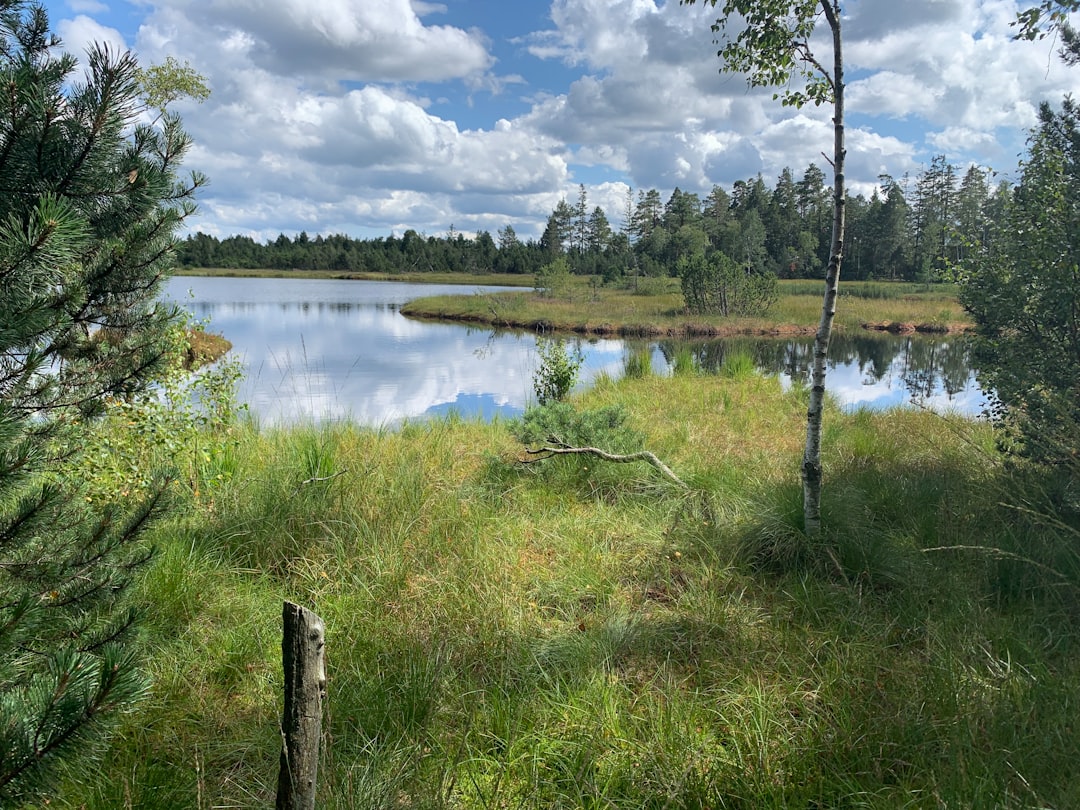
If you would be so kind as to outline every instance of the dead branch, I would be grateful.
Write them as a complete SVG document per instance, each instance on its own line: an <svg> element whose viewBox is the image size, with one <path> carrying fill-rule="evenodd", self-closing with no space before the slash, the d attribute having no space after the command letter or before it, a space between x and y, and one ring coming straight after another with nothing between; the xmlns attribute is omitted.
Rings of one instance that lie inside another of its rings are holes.
<svg viewBox="0 0 1080 810"><path fill-rule="evenodd" d="M300 482L290 497L293 497L298 494L303 487L307 485L329 481L348 473L349 469L344 469L327 476L314 476Z"/></svg>
<svg viewBox="0 0 1080 810"><path fill-rule="evenodd" d="M574 454L580 454L591 455L605 461L616 463L629 463L644 461L656 469L664 477L684 490L691 488L653 453L649 451L642 451L626 454L614 454L595 447L576 447L560 444L556 446L544 446L535 450L526 449L526 453L537 458L523 460L526 464L542 460L553 455Z"/></svg>

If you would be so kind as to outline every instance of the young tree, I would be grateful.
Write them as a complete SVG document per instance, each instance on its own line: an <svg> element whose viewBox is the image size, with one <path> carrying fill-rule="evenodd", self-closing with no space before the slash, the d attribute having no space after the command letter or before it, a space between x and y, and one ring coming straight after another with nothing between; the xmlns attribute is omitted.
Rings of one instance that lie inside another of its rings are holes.
<svg viewBox="0 0 1080 810"><path fill-rule="evenodd" d="M662 214L663 208L659 191L654 188L647 191L639 190L637 203L633 213L630 231L635 242L645 239L662 223Z"/></svg>
<svg viewBox="0 0 1080 810"><path fill-rule="evenodd" d="M159 507L163 487L153 487L145 498L128 497L129 503L89 504L67 463L87 434L87 423L112 399L129 397L145 389L170 355L178 314L156 302L159 289L171 267L175 228L193 211L192 194L204 181L197 174L180 183L176 171L189 143L178 116L151 106L134 57L97 45L88 52L83 76L76 75L76 59L60 52L43 9L24 0L0 0L0 66L5 94L0 117L0 301L0 806L27 796L47 778L50 762L81 750L102 731L111 712L139 695L143 685L128 638L134 617L124 601L124 587L132 569L149 557L139 535Z"/></svg>
<svg viewBox="0 0 1080 810"><path fill-rule="evenodd" d="M914 229L914 250L917 276L922 280L934 280L939 278L947 261L950 246L949 241L954 232L956 180L955 167L948 163L945 155L933 156L930 166L917 177L911 210Z"/></svg>
<svg viewBox="0 0 1080 810"><path fill-rule="evenodd" d="M832 234L821 317L815 339L805 447L802 469L804 512L804 530L810 537L819 534L821 525L820 508L822 475L821 452L821 430L825 391L826 357L833 324L844 245L846 191L845 186L844 89L840 0L703 0L714 7L720 5L721 15L712 26L723 42L718 54L723 61L722 71L744 73L750 86L786 87L774 95L786 106L800 107L808 103L832 105L834 130L832 166L834 176ZM819 20L824 19L831 35L832 55L831 65L818 59L809 42ZM798 86L791 83L796 77L805 81ZM696 0L680 0L692 6ZM729 25L739 30L731 35Z"/></svg>
<svg viewBox="0 0 1080 810"><path fill-rule="evenodd" d="M512 225L508 224L503 228L498 229L497 233L498 237L498 249L504 251L512 250L521 244L519 239Z"/></svg>

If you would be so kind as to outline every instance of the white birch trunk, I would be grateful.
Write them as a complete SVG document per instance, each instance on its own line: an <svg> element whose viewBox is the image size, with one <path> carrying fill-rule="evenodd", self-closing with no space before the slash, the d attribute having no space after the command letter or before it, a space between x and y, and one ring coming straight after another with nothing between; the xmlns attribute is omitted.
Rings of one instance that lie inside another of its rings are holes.
<svg viewBox="0 0 1080 810"><path fill-rule="evenodd" d="M843 252L845 224L845 195L844 84L839 6L834 0L822 0L821 5L832 34L833 44L833 68L834 146L833 155L834 185L834 209L831 247L821 317L814 344L806 439L802 470L805 533L812 537L820 534L821 524L820 508L822 483L821 430L825 393L826 357L834 319Z"/></svg>

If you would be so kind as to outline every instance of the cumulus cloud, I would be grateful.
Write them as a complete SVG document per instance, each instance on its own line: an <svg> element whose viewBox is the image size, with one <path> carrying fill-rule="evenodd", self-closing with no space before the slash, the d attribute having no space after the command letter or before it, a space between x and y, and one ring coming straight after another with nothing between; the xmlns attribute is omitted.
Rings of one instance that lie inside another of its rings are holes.
<svg viewBox="0 0 1080 810"><path fill-rule="evenodd" d="M491 62L481 33L448 26L426 26L409 0L384 0L374 3L357 0L245 0L162 0L156 7L171 12L172 22L183 21L192 34L211 32L213 38L225 38L241 32L248 41L248 54L256 65L278 75L317 74L358 81L400 81L462 77L487 68Z"/></svg>
<svg viewBox="0 0 1080 810"><path fill-rule="evenodd" d="M144 63L177 56L205 74L213 94L205 105L177 105L197 143L189 161L212 178L196 227L223 235L242 231L259 237L303 229L371 236L411 227L424 232L495 230L511 223L522 237L538 237L551 206L585 182L591 199L617 221L627 187L699 192L761 173L770 184L785 166L797 173L832 149L829 108L785 109L773 100L771 89L749 88L741 76L721 74L710 25L717 10L704 2L688 8L672 0L553 0L546 9L467 16L481 4L392 0L141 0L135 6L114 0L108 5L142 15L139 30L117 31L121 16L95 0L68 0L76 15L57 23L69 49L77 53L93 40L135 47ZM1080 90L1080 71L1061 68L1047 44L1012 41L1013 0L858 0L844 19L848 73L848 177L854 189L868 193L881 173L916 171L939 151L958 163L1012 160L1041 100ZM529 21L507 35L506 19Z"/></svg>
<svg viewBox="0 0 1080 810"><path fill-rule="evenodd" d="M73 19L61 21L55 28L61 39L65 50L81 58L95 43L105 45L114 53L122 53L130 47L121 33L113 28L105 26L85 15L80 14Z"/></svg>

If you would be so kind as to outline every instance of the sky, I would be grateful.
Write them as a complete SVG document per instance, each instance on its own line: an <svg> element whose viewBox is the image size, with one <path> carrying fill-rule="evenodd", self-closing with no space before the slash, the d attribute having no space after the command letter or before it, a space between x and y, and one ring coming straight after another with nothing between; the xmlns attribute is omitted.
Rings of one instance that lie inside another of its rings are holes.
<svg viewBox="0 0 1080 810"><path fill-rule="evenodd" d="M711 27L717 11L708 5L680 6L676 0L200 0L44 0L54 30L77 57L94 41L135 51L144 67L173 57L201 72L212 92L206 103L176 103L194 143L184 165L210 177L187 231L270 240L279 235L343 233L364 240L414 230L432 236L513 228L521 239L536 238L560 198L575 203L584 184L588 207L601 206L616 229L624 222L628 194L656 188L665 200L674 188L701 194L760 174L770 187L785 166L798 178L811 162L827 170L833 140L829 107L790 109L773 100L771 89L749 89L742 75L721 74ZM853 191L870 196L881 174L915 176L939 153L962 168L975 163L1012 180L1040 102L1080 93L1080 69L1062 66L1051 41L1015 42L1010 24L1022 6L1008 0L853 0L843 3L847 92L848 181Z"/></svg>

